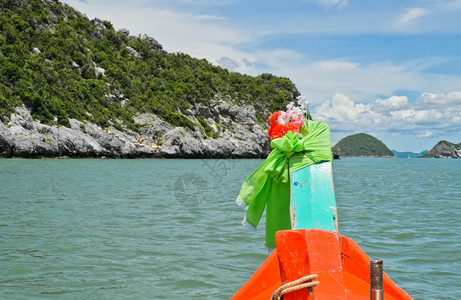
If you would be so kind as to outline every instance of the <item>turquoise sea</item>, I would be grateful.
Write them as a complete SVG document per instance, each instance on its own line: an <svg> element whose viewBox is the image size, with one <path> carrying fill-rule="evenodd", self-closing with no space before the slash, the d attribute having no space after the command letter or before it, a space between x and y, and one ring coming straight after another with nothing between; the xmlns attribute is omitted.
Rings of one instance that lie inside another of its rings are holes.
<svg viewBox="0 0 461 300"><path fill-rule="evenodd" d="M261 164L263 160L170 160L0 159L0 299L228 299L251 275L267 256L263 241L263 223L257 232L247 231L241 224L244 213L234 202L243 180ZM461 299L461 160L425 159L351 159L334 161L334 175L340 233L354 239L370 256L384 258L384 271L415 299Z"/></svg>

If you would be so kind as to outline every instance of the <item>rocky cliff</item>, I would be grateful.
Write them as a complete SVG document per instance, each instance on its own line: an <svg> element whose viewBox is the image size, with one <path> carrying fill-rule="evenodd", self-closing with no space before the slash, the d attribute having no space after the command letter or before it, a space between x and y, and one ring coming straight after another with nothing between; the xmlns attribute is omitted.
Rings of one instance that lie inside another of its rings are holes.
<svg viewBox="0 0 461 300"><path fill-rule="evenodd" d="M154 114L142 114L137 116L136 120L140 126L140 133L136 133L128 129L116 129L113 125L103 129L98 125L69 118L70 127L54 125L47 125L33 119L29 110L23 108L16 108L16 112L0 125L0 157L26 157L30 158L51 157L99 157L122 158L175 158L179 157L188 158L261 158L266 156L270 149L270 141L264 128L255 123L255 109L251 106L241 107L225 102L214 102L210 107L196 106L193 113L207 116L206 120L215 134L216 138L208 138L203 127L197 126L194 131L183 127L174 127Z"/></svg>
<svg viewBox="0 0 461 300"><path fill-rule="evenodd" d="M445 141L440 141L428 152L422 156L420 157L429 158L461 158L461 143L457 144L455 144Z"/></svg>

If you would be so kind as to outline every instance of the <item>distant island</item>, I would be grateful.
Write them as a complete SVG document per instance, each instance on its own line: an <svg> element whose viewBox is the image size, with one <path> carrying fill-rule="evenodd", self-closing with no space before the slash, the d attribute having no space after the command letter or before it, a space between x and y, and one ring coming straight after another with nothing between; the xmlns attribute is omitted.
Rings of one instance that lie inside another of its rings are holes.
<svg viewBox="0 0 461 300"><path fill-rule="evenodd" d="M362 133L352 135L348 136L342 139L336 144L332 147L332 151L335 156L344 157L394 157L393 152L383 143L379 140L372 136L368 134Z"/></svg>
<svg viewBox="0 0 461 300"><path fill-rule="evenodd" d="M392 150L393 153L396 158L417 158L422 156L428 152L429 151L425 150L419 153L416 153L408 151L404 152L400 152L395 150Z"/></svg>

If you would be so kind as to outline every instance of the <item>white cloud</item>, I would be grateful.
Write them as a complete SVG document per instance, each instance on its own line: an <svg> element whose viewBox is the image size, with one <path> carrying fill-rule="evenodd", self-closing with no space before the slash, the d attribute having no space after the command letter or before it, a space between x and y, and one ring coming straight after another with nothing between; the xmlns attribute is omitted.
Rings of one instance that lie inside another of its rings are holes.
<svg viewBox="0 0 461 300"><path fill-rule="evenodd" d="M453 1L448 1L444 3L442 3L442 8L448 10L454 10L461 9L461 0L455 0Z"/></svg>
<svg viewBox="0 0 461 300"><path fill-rule="evenodd" d="M313 0L316 2L321 6L324 7L331 7L336 6L340 8L342 8L348 5L348 1L346 0Z"/></svg>
<svg viewBox="0 0 461 300"><path fill-rule="evenodd" d="M286 76L293 80L302 94L310 98L312 104L318 104L332 97L333 93L340 93L361 101L367 102L379 95L393 95L397 90L418 91L432 91L437 93L446 91L461 90L461 77L457 75L444 75L421 71L423 67L419 67L418 62L412 61L407 64L403 63L398 65L388 62L383 62L366 64L345 60L339 60L311 61L308 56L303 56L298 53L283 56L278 56L276 60L265 60L273 69L275 74ZM385 103L380 102L382 109L386 108L382 106L398 105L397 99L392 99ZM256 55L256 57L267 58L264 56ZM421 64L427 64L421 60Z"/></svg>
<svg viewBox="0 0 461 300"><path fill-rule="evenodd" d="M423 110L423 109L440 112L443 115L439 118L448 124L454 124L453 127L457 129L461 134L461 92L450 92L448 93L424 93L416 99L414 107L417 109Z"/></svg>
<svg viewBox="0 0 461 300"><path fill-rule="evenodd" d="M434 133L431 131L427 130L425 133L417 135L419 138L425 138L433 136Z"/></svg>
<svg viewBox="0 0 461 300"><path fill-rule="evenodd" d="M341 94L335 94L333 98L316 107L313 114L314 119L328 122L333 131L370 132L385 133L402 132L420 137L430 137L436 133L440 134L446 132L461 132L461 114L459 110L452 110L454 94L459 96L459 91L447 94L436 94L432 95L432 99L442 99L436 108L430 108L422 106L418 104L410 104L406 96L395 96L385 99L377 99L372 103L364 104L359 102L355 102L350 98ZM420 102L426 101L429 97L426 93L419 97ZM452 99L447 95L452 95Z"/></svg>
<svg viewBox="0 0 461 300"><path fill-rule="evenodd" d="M229 69L227 70L233 71L238 68L240 64L236 61L228 57L222 57L217 60L217 62L218 64L223 67Z"/></svg>
<svg viewBox="0 0 461 300"><path fill-rule="evenodd" d="M194 18L200 20L227 20L227 18L222 16L212 15L195 15Z"/></svg>
<svg viewBox="0 0 461 300"><path fill-rule="evenodd" d="M390 115L394 121L398 121L402 123L406 122L407 125L412 124L434 124L434 121L439 121L442 117L442 113L438 111L434 110L417 110L413 108L402 110L397 110L389 112Z"/></svg>
<svg viewBox="0 0 461 300"><path fill-rule="evenodd" d="M188 4L204 6L214 6L218 5L220 6L224 5L228 5L236 2L238 0L177 0L177 2L179 2L183 4ZM168 0L166 1L170 1L172 0Z"/></svg>
<svg viewBox="0 0 461 300"><path fill-rule="evenodd" d="M314 104L319 104L331 97L335 93L340 93L364 101L368 101L379 95L392 95L397 90L431 90L436 91L453 90L461 88L461 79L457 76L445 76L421 72L415 66L413 61L410 65L403 64L397 65L388 62L361 64L345 60L310 61L308 57L304 57L292 51L291 55L277 56L277 59L268 60L266 55L256 55L256 57L264 58L266 63L270 65L276 74L286 76L293 80L302 94L309 97ZM382 105L390 105L390 103L382 103Z"/></svg>
<svg viewBox="0 0 461 300"><path fill-rule="evenodd" d="M428 14L429 14L429 10L425 8L416 7L418 8L413 8L408 10L398 21L398 22L400 25L404 25L422 17Z"/></svg>
<svg viewBox="0 0 461 300"><path fill-rule="evenodd" d="M461 110L461 92L453 92L437 94L433 93L428 93L426 92L419 96L415 102L415 106L423 108L423 107L430 108L436 108L445 107L446 110L452 110L460 112Z"/></svg>
<svg viewBox="0 0 461 300"><path fill-rule="evenodd" d="M408 98L404 96L391 96L390 98L384 99L377 99L375 103L375 107L377 111L384 112L395 110L408 108L409 106Z"/></svg>
<svg viewBox="0 0 461 300"><path fill-rule="evenodd" d="M316 69L321 70L325 72L342 72L344 71L349 72L358 69L358 65L354 63L346 61L334 60L336 61L319 61L312 64L311 67L313 67Z"/></svg>
<svg viewBox="0 0 461 300"><path fill-rule="evenodd" d="M399 15L392 26L394 30L412 32L426 33L431 32L437 32L442 34L459 33L459 11L461 8L461 0L455 0L453 1L425 1L425 7L417 7L409 8Z"/></svg>
<svg viewBox="0 0 461 300"><path fill-rule="evenodd" d="M329 123L332 129L340 131L353 131L362 128L372 126L380 122L381 118L380 114L372 111L372 104L355 103L347 96L340 94L335 94L332 99L333 100L326 101L315 109L313 116L315 120L321 120Z"/></svg>

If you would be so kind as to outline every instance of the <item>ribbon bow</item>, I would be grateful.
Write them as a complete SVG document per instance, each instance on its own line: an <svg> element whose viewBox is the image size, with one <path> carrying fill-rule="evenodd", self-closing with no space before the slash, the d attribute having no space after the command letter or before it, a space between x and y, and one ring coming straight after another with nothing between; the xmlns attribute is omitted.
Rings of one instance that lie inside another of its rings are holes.
<svg viewBox="0 0 461 300"><path fill-rule="evenodd" d="M333 157L331 152L329 128L327 124L319 121L309 121L304 124L301 130L304 136L300 138L300 134L295 132L287 132L283 137L272 140L271 145L274 149L266 159L264 163L249 176L243 183L238 197L236 201L240 206L244 207L247 211L243 224L256 228L260 220L265 208L266 210L266 247L275 248L275 232L279 230L291 229L291 224L289 212L290 196L290 186L289 181L290 173L312 164L325 161L332 161Z"/></svg>

